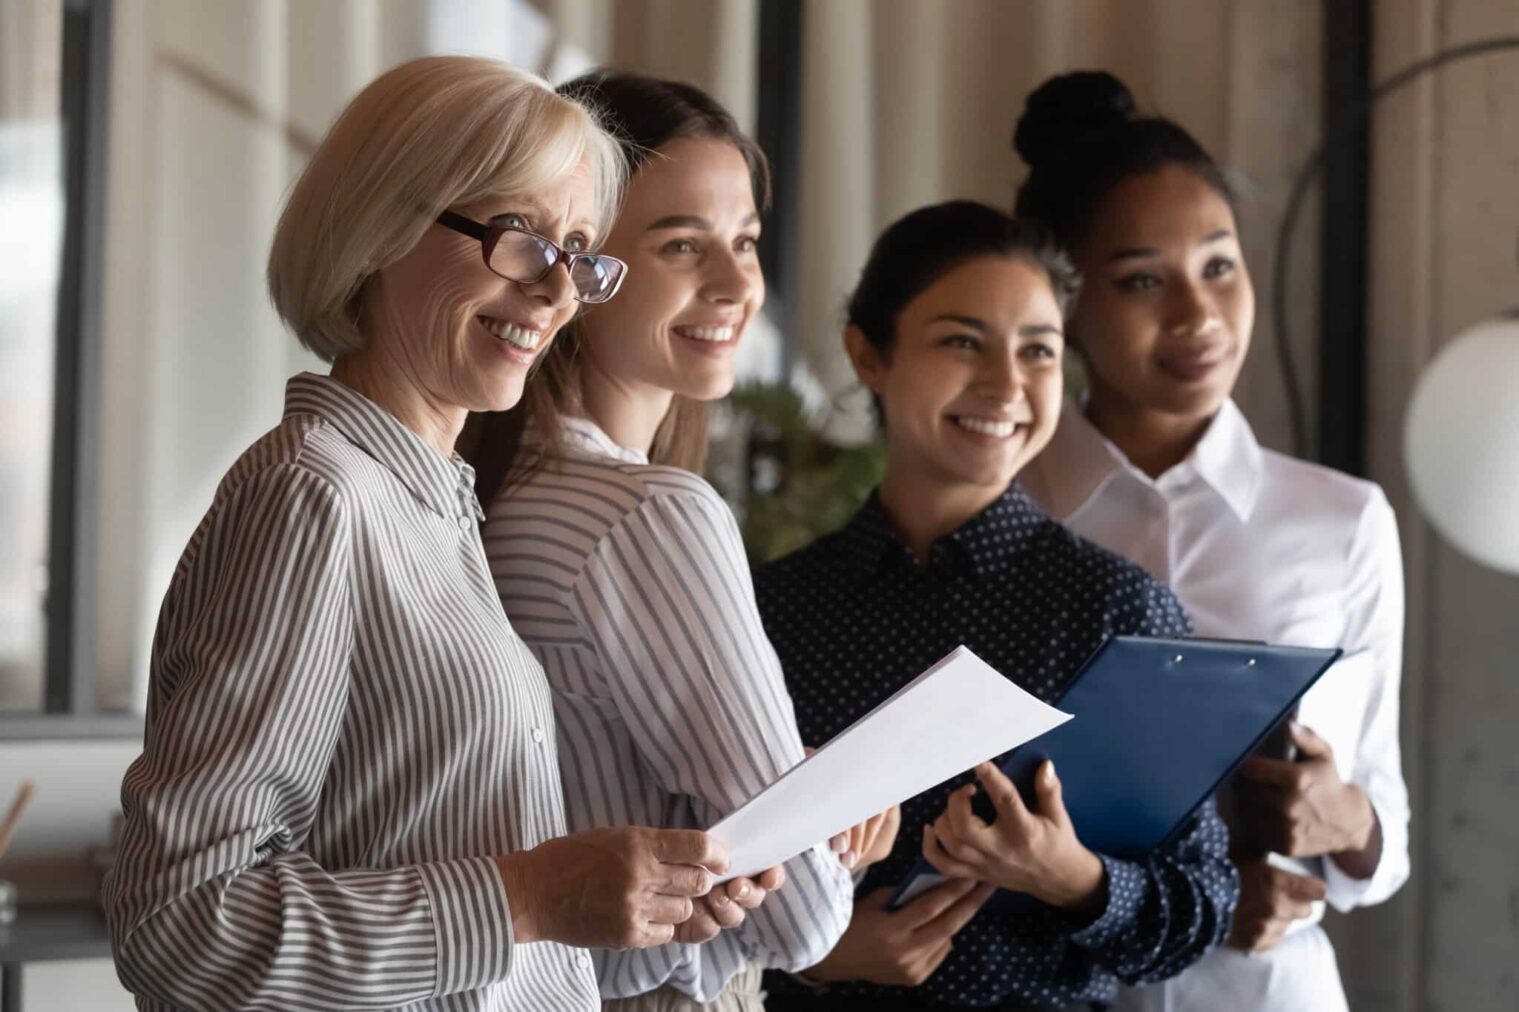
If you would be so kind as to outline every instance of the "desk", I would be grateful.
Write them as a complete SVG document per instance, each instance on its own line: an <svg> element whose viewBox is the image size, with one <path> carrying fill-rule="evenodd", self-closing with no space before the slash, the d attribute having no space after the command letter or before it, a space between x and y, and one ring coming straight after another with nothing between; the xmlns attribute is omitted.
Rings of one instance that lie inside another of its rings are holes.
<svg viewBox="0 0 1519 1012"><path fill-rule="evenodd" d="M39 961L111 957L111 951L106 920L97 905L90 903L78 903L45 906L21 907L15 922L0 926L0 1012L21 1012L21 972L23 963Z"/></svg>

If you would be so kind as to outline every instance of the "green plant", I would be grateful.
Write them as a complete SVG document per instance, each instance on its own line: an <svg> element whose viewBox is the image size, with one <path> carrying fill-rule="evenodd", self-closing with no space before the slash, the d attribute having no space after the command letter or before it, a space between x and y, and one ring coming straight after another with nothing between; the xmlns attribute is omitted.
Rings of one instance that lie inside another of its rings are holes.
<svg viewBox="0 0 1519 1012"><path fill-rule="evenodd" d="M749 383L736 388L727 403L744 441L741 454L746 466L738 468L744 489L730 487L736 482L713 480L737 509L746 549L753 564L758 565L789 553L844 525L879 483L884 472L884 450L877 439L863 446L840 446L824 439L797 392L783 383Z"/></svg>

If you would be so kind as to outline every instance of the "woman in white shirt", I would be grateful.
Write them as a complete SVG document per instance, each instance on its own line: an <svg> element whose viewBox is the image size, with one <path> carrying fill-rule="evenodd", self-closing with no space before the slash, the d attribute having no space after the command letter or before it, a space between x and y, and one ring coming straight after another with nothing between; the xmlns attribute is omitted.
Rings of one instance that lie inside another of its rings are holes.
<svg viewBox="0 0 1519 1012"><path fill-rule="evenodd" d="M1233 787L1233 855L1241 871L1242 892L1229 947L1216 951L1174 980L1127 992L1119 1006L1144 1009L1333 1010L1346 1005L1330 941L1319 925L1326 900L1341 911L1386 900L1407 878L1407 802L1397 736L1403 605L1400 553L1393 512L1377 485L1261 448L1230 395L1249 345L1255 307L1228 185L1214 162L1182 128L1164 119L1137 116L1125 85L1103 72L1055 77L1030 95L1014 144L1031 169L1017 199L1017 213L1045 223L1070 251L1086 282L1067 334L1085 364L1090 386L1081 408L1068 405L1051 445L1024 473L1025 487L1049 512L1077 532L1140 563L1175 590L1202 635L1343 648L1352 656L1304 697L1291 737L1296 759L1248 759Z"/></svg>
<svg viewBox="0 0 1519 1012"><path fill-rule="evenodd" d="M698 474L706 446L705 403L725 395L734 383L734 353L765 294L756 248L769 179L763 155L710 96L688 85L625 74L593 73L563 86L560 92L600 112L634 166L626 200L606 247L629 264L629 278L616 303L587 314L550 351L528 399L528 427L507 471L508 440L487 421L476 454L490 505L483 534L503 607L549 674L559 729L567 818L576 828L620 824L630 817L670 827L709 827L802 759L804 751L775 654L762 629L739 531L727 505ZM728 930L700 945L679 934L675 943L646 951L598 953L598 978L608 1009L761 1009L761 967L800 969L821 960L845 930L852 907L851 867L870 857L880 820L871 821L833 853L823 844L784 864L786 887L754 905L779 878L764 878L746 898L705 913ZM737 925L738 906L753 906Z"/></svg>

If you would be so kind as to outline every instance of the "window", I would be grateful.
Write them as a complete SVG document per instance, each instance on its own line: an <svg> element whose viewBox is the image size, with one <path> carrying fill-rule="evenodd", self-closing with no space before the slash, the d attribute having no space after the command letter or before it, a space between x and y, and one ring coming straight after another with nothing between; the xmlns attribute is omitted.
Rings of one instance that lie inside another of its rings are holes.
<svg viewBox="0 0 1519 1012"><path fill-rule="evenodd" d="M83 522L93 504L94 443L97 414L97 347L109 15L109 0L9 0L0 11L0 181L0 349L0 737L63 731L67 720L112 727L95 714L93 639L94 526Z"/></svg>

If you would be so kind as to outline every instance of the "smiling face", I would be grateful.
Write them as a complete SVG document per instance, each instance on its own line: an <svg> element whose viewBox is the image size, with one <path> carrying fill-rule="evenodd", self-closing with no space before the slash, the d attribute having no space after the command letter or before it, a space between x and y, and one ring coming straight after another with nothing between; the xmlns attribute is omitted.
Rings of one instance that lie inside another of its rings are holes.
<svg viewBox="0 0 1519 1012"><path fill-rule="evenodd" d="M1210 419L1231 392L1249 347L1254 314L1254 293L1241 253L1233 211L1220 193L1190 169L1174 165L1124 181L1099 205L1092 234L1074 253L1085 284L1069 328L1072 344L1080 349L1089 368L1093 407L1114 407L1133 412L1151 412L1193 420Z"/></svg>
<svg viewBox="0 0 1519 1012"><path fill-rule="evenodd" d="M927 482L945 489L977 490L983 497L999 495L1024 465L1048 443L1057 422L1062 391L1062 315L1048 276L1041 268L1020 257L981 256L948 271L903 308L897 317L894 344L886 356L868 344L863 333L851 326L845 340L862 382L879 398L885 418L889 481Z"/></svg>
<svg viewBox="0 0 1519 1012"><path fill-rule="evenodd" d="M603 249L629 264L627 279L614 301L589 311L578 326L589 367L622 387L674 393L700 401L724 397L734 384L733 356L750 320L763 304L764 284L757 256L759 221L748 164L736 148L722 141L684 138L664 143L637 171L630 182L625 203Z"/></svg>
<svg viewBox="0 0 1519 1012"><path fill-rule="evenodd" d="M410 251L375 275L363 310L371 341L364 354L382 359L390 372L398 371L434 404L473 411L504 411L519 402L530 367L578 307L565 265L558 265L536 284L522 284L499 277L485 265L480 241L434 223ZM477 222L525 227L572 251L586 250L594 240L595 190L589 168L584 165L558 183L527 198L500 198L451 209Z"/></svg>

